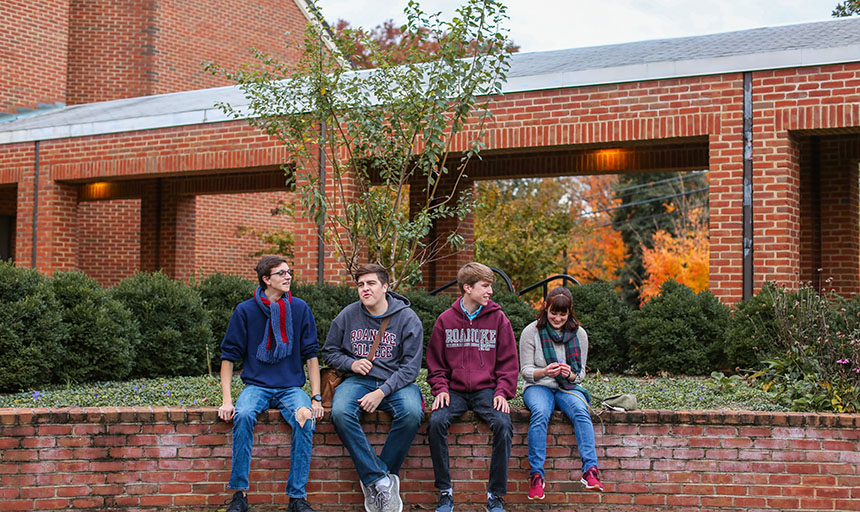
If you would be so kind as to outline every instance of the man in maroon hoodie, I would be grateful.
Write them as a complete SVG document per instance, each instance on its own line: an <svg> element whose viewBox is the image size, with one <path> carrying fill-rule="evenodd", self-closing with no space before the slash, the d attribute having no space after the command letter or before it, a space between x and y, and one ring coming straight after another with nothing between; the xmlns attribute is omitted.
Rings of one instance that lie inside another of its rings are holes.
<svg viewBox="0 0 860 512"><path fill-rule="evenodd" d="M462 296L436 320L427 351L428 382L435 397L428 429L429 442L435 477L435 485L441 492L437 512L451 512L453 508L453 489L450 475L447 434L452 421L470 409L476 412L489 426L493 433L493 442L489 478L487 512L504 512L503 497L506 493L508 465L511 451L512 426L508 401L515 396L519 369L516 341L510 322L498 305L490 300L494 275L490 267L475 262L464 265L459 271L457 278Z"/></svg>

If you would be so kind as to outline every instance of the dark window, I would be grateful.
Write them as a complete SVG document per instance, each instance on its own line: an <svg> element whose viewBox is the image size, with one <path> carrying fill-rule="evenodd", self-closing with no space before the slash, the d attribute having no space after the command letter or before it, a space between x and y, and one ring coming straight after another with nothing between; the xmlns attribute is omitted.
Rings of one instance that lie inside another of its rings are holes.
<svg viewBox="0 0 860 512"><path fill-rule="evenodd" d="M14 256L12 252L15 223L15 217L7 215L0 215L0 260L12 260Z"/></svg>

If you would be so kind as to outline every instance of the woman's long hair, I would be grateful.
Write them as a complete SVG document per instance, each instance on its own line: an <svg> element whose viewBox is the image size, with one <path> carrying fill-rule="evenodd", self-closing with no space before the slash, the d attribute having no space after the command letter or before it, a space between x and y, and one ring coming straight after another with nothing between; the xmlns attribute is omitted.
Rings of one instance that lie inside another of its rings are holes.
<svg viewBox="0 0 860 512"><path fill-rule="evenodd" d="M574 332L579 328L580 324L573 311L573 301L571 292L563 286L550 291L546 297L537 316L537 325L538 329L542 329L548 325L548 311L558 314L568 313L568 319L562 329L564 331Z"/></svg>

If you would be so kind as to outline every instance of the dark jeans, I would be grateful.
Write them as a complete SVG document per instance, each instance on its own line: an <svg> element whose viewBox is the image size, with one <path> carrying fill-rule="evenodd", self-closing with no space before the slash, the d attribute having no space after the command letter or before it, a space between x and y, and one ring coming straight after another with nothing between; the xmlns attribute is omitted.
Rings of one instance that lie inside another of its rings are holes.
<svg viewBox="0 0 860 512"><path fill-rule="evenodd" d="M428 430L429 444L434 470L436 488L443 490L452 488L449 463L449 455L447 434L452 421L468 410L472 410L488 424L493 434L493 442L489 476L488 491L497 496L504 496L506 492L508 467L511 452L512 436L512 424L510 415L494 409L493 405L494 389L486 389L471 393L460 393L449 390L450 404L434 411L430 417Z"/></svg>

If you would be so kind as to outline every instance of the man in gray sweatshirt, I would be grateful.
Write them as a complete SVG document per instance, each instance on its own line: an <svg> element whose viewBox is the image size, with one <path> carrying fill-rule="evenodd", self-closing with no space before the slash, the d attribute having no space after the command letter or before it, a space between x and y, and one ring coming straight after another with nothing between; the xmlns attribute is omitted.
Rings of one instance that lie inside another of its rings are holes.
<svg viewBox="0 0 860 512"><path fill-rule="evenodd" d="M322 350L324 360L327 365L346 372L348 377L336 388L332 404L331 418L338 435L350 454L358 473L365 498L364 504L367 512L400 512L404 506L399 494L400 481L398 474L421 422L423 412L421 392L415 382L421 365L423 349L423 326L406 298L388 290L389 277L385 268L375 264L367 264L358 268L354 276L360 300L344 308L334 319ZM363 412L372 413L378 409L389 412L394 419L381 453L377 456L362 428L360 421ZM389 319L373 361L368 359L369 351L385 318Z"/></svg>

